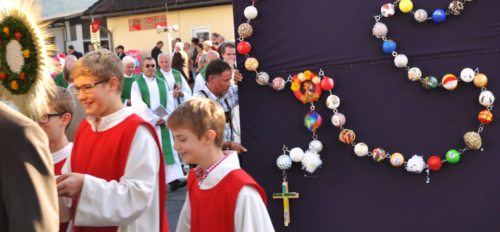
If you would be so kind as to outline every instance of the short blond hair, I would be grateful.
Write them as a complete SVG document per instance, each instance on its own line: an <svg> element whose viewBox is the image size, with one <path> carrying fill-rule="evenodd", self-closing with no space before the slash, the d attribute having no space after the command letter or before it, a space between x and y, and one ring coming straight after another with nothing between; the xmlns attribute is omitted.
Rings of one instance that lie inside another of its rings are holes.
<svg viewBox="0 0 500 232"><path fill-rule="evenodd" d="M222 147L224 136L224 131L226 120L223 108L215 101L201 97L194 97L181 105L171 114L167 122L168 127L171 129L186 128L195 134L200 140L207 130L214 130L216 133L215 145L218 147Z"/></svg>
<svg viewBox="0 0 500 232"><path fill-rule="evenodd" d="M83 76L92 76L97 77L98 81L102 81L110 79L112 77L117 77L119 80L119 86L118 91L121 92L123 84L123 65L121 61L117 55L110 51L105 49L101 49L94 51L87 54L78 60L73 67L70 74L72 79L76 77Z"/></svg>
<svg viewBox="0 0 500 232"><path fill-rule="evenodd" d="M61 87L57 87L57 90L55 95L51 98L49 103L50 105L56 112L61 113L69 113L73 118L73 115L75 107L75 101L72 94L66 89ZM71 121L66 125L66 129L68 128L71 123Z"/></svg>

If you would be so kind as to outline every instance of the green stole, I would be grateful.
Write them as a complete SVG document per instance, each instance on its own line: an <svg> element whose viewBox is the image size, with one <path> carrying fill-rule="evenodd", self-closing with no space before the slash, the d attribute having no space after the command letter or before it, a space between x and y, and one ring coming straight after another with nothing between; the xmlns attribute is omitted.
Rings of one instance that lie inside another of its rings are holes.
<svg viewBox="0 0 500 232"><path fill-rule="evenodd" d="M207 81L206 73L207 67L204 67L200 72L201 75L204 80Z"/></svg>
<svg viewBox="0 0 500 232"><path fill-rule="evenodd" d="M177 70L175 69L171 69L172 73L174 77L175 82L180 88L182 85L182 79L180 78L183 78L181 73ZM157 69L156 73L156 77L157 76L165 80L165 78L163 74L160 69Z"/></svg>
<svg viewBox="0 0 500 232"><path fill-rule="evenodd" d="M123 102L128 99L130 99L131 92L131 88L132 84L138 77L137 75L133 74L130 78L126 77L123 78L123 86L121 96L122 102Z"/></svg>
<svg viewBox="0 0 500 232"><path fill-rule="evenodd" d="M171 165L175 163L172 148L169 131L164 124L160 125L161 133L162 148L164 156L165 161L167 165ZM136 79L139 87L142 99L149 108L151 108L150 103L150 95L148 87L146 81L142 75ZM167 108L167 97L166 84L164 80L159 78L155 78L157 83L160 95L160 104L165 108Z"/></svg>
<svg viewBox="0 0 500 232"><path fill-rule="evenodd" d="M58 86L62 87L66 89L68 85L67 81L63 78L63 74L61 73L59 73L54 79L55 82L57 86Z"/></svg>

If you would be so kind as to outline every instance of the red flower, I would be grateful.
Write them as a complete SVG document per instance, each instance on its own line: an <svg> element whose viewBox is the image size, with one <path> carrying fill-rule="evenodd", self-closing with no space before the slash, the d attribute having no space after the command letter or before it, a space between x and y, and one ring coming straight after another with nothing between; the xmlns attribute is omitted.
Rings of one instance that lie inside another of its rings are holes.
<svg viewBox="0 0 500 232"><path fill-rule="evenodd" d="M0 72L0 79L3 80L7 77L6 73L4 72Z"/></svg>
<svg viewBox="0 0 500 232"><path fill-rule="evenodd" d="M22 37L22 34L19 32L15 32L14 37L15 35L16 40L20 41Z"/></svg>

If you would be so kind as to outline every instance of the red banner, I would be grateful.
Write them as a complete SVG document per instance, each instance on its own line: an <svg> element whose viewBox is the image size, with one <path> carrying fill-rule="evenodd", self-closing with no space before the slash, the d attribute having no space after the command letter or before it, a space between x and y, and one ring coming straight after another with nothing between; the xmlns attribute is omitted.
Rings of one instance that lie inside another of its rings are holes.
<svg viewBox="0 0 500 232"><path fill-rule="evenodd" d="M91 26L91 32L94 33L98 32L100 28L100 20L95 19L97 20L92 21Z"/></svg>
<svg viewBox="0 0 500 232"><path fill-rule="evenodd" d="M154 29L158 26L166 27L167 23L166 16L162 15L160 16L155 16L140 18L136 18L130 19L128 20L129 26L129 31L133 31L150 30Z"/></svg>

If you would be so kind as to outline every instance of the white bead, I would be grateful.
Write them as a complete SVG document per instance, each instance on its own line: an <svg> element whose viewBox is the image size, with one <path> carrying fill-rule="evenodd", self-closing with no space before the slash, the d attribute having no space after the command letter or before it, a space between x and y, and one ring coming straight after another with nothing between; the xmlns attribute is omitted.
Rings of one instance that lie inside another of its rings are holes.
<svg viewBox="0 0 500 232"><path fill-rule="evenodd" d="M268 84L269 82L270 77L268 73L264 72L260 72L257 74L256 81L259 85L260 85L264 86Z"/></svg>
<svg viewBox="0 0 500 232"><path fill-rule="evenodd" d="M407 56L403 54L401 54L397 55L394 59L394 62L395 66L399 68L403 68L407 66L408 62L408 60Z"/></svg>
<svg viewBox="0 0 500 232"><path fill-rule="evenodd" d="M292 160L291 160L290 156L286 155L287 154L283 154L279 156L276 162L277 165L279 169L283 170L287 170L291 168L292 164Z"/></svg>
<svg viewBox="0 0 500 232"><path fill-rule="evenodd" d="M302 169L310 173L314 173L317 169L318 168L322 165L322 161L319 155L320 154L316 154L308 150L306 152L302 161Z"/></svg>
<svg viewBox="0 0 500 232"><path fill-rule="evenodd" d="M341 113L336 113L332 116L331 121L331 123L336 127L341 127L345 125L346 121L346 120L345 116Z"/></svg>
<svg viewBox="0 0 500 232"><path fill-rule="evenodd" d="M495 97L491 91L485 90L487 91L482 91L479 97L479 103L484 106L487 107L492 106L495 100Z"/></svg>
<svg viewBox="0 0 500 232"><path fill-rule="evenodd" d="M427 12L423 9L417 9L419 10L415 11L414 16L415 20L420 23L425 22L427 20L428 16Z"/></svg>
<svg viewBox="0 0 500 232"><path fill-rule="evenodd" d="M421 173L424 169L426 166L425 161L424 161L422 156L414 155L408 160L408 161L406 165L406 170L409 172L417 173Z"/></svg>
<svg viewBox="0 0 500 232"><path fill-rule="evenodd" d="M362 157L366 156L369 152L369 150L368 146L364 143L357 143L354 148L354 152L358 157Z"/></svg>
<svg viewBox="0 0 500 232"><path fill-rule="evenodd" d="M337 109L339 107L340 103L340 98L338 96L334 95L331 95L327 97L326 102L326 106L331 109Z"/></svg>
<svg viewBox="0 0 500 232"><path fill-rule="evenodd" d="M415 81L420 80L421 76L422 78L422 73L420 69L417 67L413 67L408 70L408 79L412 81Z"/></svg>
<svg viewBox="0 0 500 232"><path fill-rule="evenodd" d="M256 7L252 6L249 6L245 8L244 13L245 17L250 20L254 19L258 16L258 12Z"/></svg>
<svg viewBox="0 0 500 232"><path fill-rule="evenodd" d="M470 68L465 68L461 71L460 75L460 79L465 82L471 82L473 81L476 74L474 70Z"/></svg>
<svg viewBox="0 0 500 232"><path fill-rule="evenodd" d="M290 150L290 157L292 161L297 162L301 162L304 157L304 152L300 147L296 147Z"/></svg>
<svg viewBox="0 0 500 232"><path fill-rule="evenodd" d="M374 26L372 30L373 35L378 38L381 38L386 36L388 32L388 28L387 27L384 23L380 22L377 22Z"/></svg>
<svg viewBox="0 0 500 232"><path fill-rule="evenodd" d="M323 147L322 143L320 143L322 142L318 140L314 140L309 143L309 150L312 152L317 154L318 153L322 151Z"/></svg>

